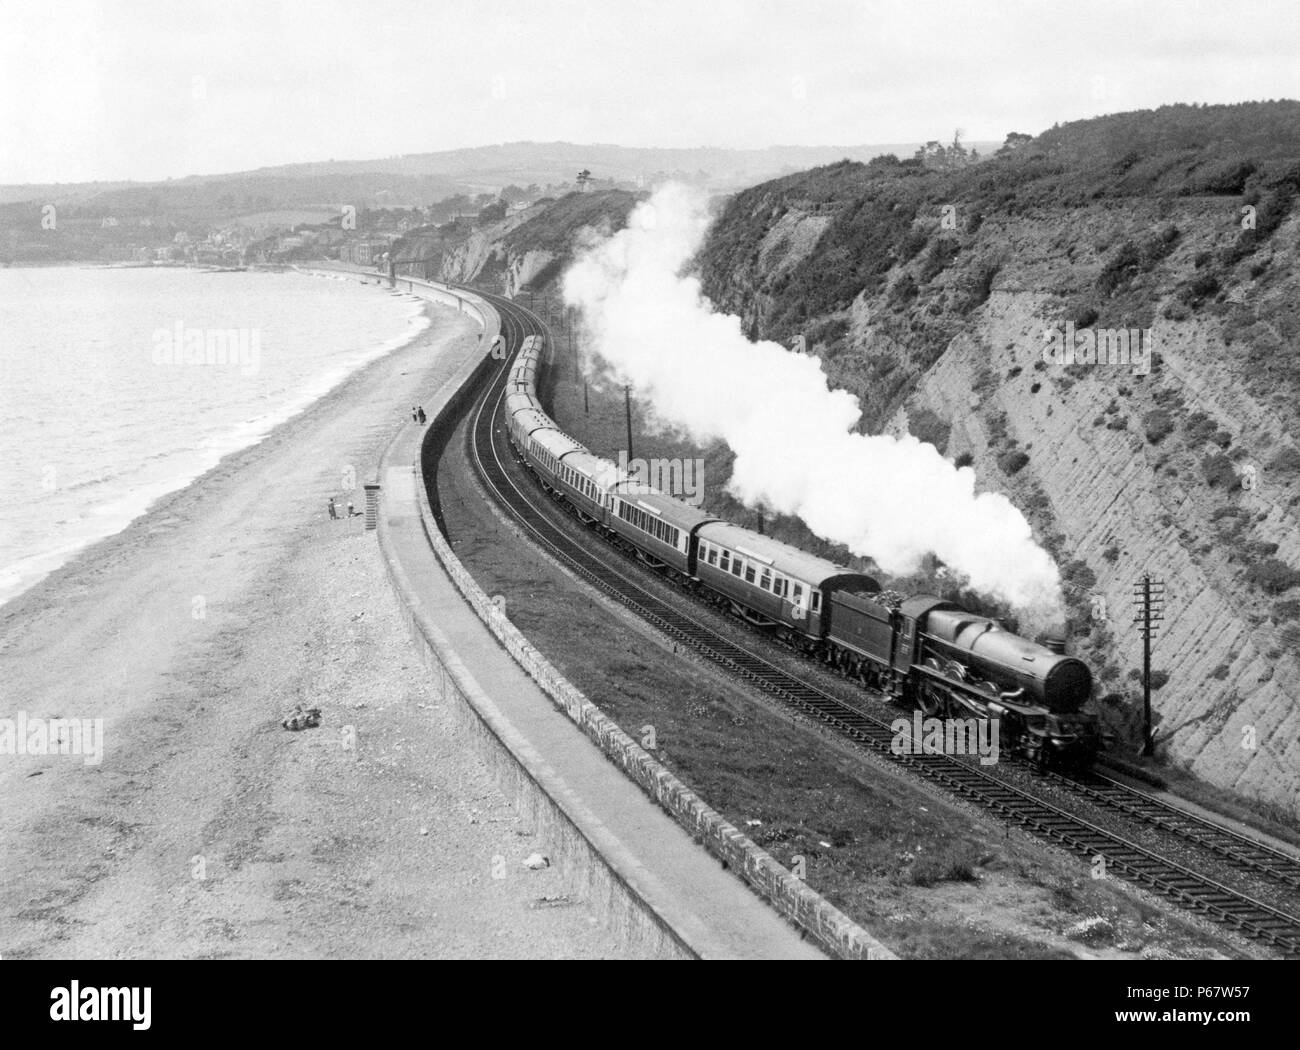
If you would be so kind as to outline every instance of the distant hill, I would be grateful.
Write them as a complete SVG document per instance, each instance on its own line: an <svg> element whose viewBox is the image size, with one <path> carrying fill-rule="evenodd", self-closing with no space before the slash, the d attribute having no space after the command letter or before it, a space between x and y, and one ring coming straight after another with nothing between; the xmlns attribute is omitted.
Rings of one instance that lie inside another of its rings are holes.
<svg viewBox="0 0 1300 1050"><path fill-rule="evenodd" d="M496 192L509 185L571 185L578 170L588 169L599 182L638 183L674 175L692 178L714 189L735 189L781 175L845 159L865 161L888 152L910 157L920 143L819 147L777 146L756 150L631 148L612 145L519 142L507 144L361 160L332 160L276 166L235 173L198 175L158 182L0 185L0 202L83 203L92 199L129 207L140 200L160 199L164 208L176 204L188 210L213 211L224 197L239 205L248 198L271 197L276 208L349 201L379 206L426 204L459 193ZM388 194L390 201L374 201L378 193ZM973 144L983 150L991 144Z"/></svg>
<svg viewBox="0 0 1300 1050"><path fill-rule="evenodd" d="M667 179L683 179L712 190L728 192L814 166L845 160L860 162L885 154L912 155L915 143L828 147L776 146L760 150L627 148L614 145L519 142L509 144L363 160L332 160L276 166L236 173L200 175L162 181L0 186L0 258L33 261L118 259L136 250L137 241L155 249L179 230L198 237L209 229L250 224L252 217L275 227L269 216L317 213L319 222L349 206L360 212L445 207L426 216L433 222L476 212L502 191L512 201L564 196L575 188L578 171L590 172L590 190L639 192ZM47 206L53 206L58 228L47 227Z"/></svg>
<svg viewBox="0 0 1300 1050"><path fill-rule="evenodd" d="M494 190L510 184L570 182L579 169L590 169L597 179L633 182L666 175L702 176L712 188L732 189L780 175L845 159L865 161L888 152L910 157L920 143L816 147L780 146L749 150L709 148L678 149L636 148L599 144L515 142L506 144L368 160L315 162L260 169L243 175L300 177L378 172L416 176L436 175L461 181L478 190Z"/></svg>

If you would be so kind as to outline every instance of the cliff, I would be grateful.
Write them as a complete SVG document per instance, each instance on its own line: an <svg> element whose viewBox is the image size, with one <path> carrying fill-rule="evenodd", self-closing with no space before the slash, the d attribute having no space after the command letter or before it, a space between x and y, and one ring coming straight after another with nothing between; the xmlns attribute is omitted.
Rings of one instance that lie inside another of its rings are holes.
<svg viewBox="0 0 1300 1050"><path fill-rule="evenodd" d="M631 192L614 190L595 192L574 192L558 199L544 199L527 208L490 221L416 230L395 245L398 262L421 260L426 275L442 280L472 283L489 290L513 296L520 292L552 286L587 237L621 229L639 197Z"/></svg>
<svg viewBox="0 0 1300 1050"><path fill-rule="evenodd" d="M1157 734L1165 758L1213 784L1296 813L1300 806L1300 425L1300 374L1293 357L1300 334L1300 214L1300 103L1280 102L1220 107L1179 106L1063 125L977 166L941 173L889 158L819 168L745 190L726 203L697 262L707 293L719 308L742 315L750 332L792 345L798 337L824 361L833 381L859 395L869 431L914 432L1016 502L1064 570L1072 647L1098 670L1097 704L1123 746L1134 747L1140 732L1141 639L1132 624L1134 584L1145 572L1166 581L1165 617L1155 643ZM1064 360L1058 351L1069 325L1082 352L1089 332L1106 348L1130 331L1137 351L1122 364Z"/></svg>

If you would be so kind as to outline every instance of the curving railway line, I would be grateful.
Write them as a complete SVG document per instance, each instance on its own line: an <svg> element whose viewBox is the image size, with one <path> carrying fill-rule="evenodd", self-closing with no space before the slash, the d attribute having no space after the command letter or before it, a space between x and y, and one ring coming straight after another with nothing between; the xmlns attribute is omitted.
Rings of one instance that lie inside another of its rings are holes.
<svg viewBox="0 0 1300 1050"><path fill-rule="evenodd" d="M1172 901L1274 947L1289 957L1300 958L1300 918L1252 897L1065 810L954 756L893 753L891 721L874 717L774 664L755 649L726 637L690 612L686 598L671 603L658 596L645 582L646 569L609 544L580 541L554 519L553 503L530 478L507 467L515 455L500 417L510 359L528 335L547 335L543 321L511 300L474 290L498 309L508 352L501 368L492 373L481 396L472 401L467 437L470 460L487 491L533 541L568 569L663 632L774 699L862 746L1090 861L1103 857L1107 870L1146 887ZM1155 826L1222 857L1232 866L1260 873L1288 887L1300 886L1300 863L1284 853L1098 773L1081 778L1052 774L1063 786L1101 806ZM437 507L436 483L431 483L430 501Z"/></svg>

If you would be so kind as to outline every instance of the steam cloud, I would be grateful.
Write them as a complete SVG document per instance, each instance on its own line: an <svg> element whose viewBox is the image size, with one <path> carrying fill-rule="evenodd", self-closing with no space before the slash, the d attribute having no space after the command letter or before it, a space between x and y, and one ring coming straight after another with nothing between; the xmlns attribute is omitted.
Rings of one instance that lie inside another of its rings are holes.
<svg viewBox="0 0 1300 1050"><path fill-rule="evenodd" d="M913 573L929 551L966 576L976 589L997 595L1040 620L1061 620L1060 573L1049 555L1033 541L1030 525L1010 501L998 493L976 493L974 470L952 466L934 447L913 437L867 436L853 431L861 414L856 396L830 388L820 360L767 341L751 343L743 334L739 317L717 313L702 295L698 279L680 274L702 243L710 221L702 194L671 183L634 209L627 228L586 248L563 278L565 301L581 309L597 354L665 420L683 429L700 445L722 438L736 454L730 492L744 503L798 516L818 535L871 558L887 573Z"/></svg>

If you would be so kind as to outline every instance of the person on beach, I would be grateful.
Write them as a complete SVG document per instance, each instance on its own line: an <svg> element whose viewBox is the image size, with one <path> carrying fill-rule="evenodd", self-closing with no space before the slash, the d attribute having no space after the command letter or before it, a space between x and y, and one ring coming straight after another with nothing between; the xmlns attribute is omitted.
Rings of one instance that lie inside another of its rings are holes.
<svg viewBox="0 0 1300 1050"><path fill-rule="evenodd" d="M349 501L347 505L348 517L355 516L361 512L355 511L353 502Z"/></svg>
<svg viewBox="0 0 1300 1050"><path fill-rule="evenodd" d="M423 425L427 422L427 417L424 410L421 405L418 410L418 424Z"/></svg>
<svg viewBox="0 0 1300 1050"><path fill-rule="evenodd" d="M418 412L416 406L412 406L412 422L419 422Z"/></svg>
<svg viewBox="0 0 1300 1050"><path fill-rule="evenodd" d="M328 509L329 515L332 520L336 520L339 518L338 509L334 498L330 496L328 503Z"/></svg>

